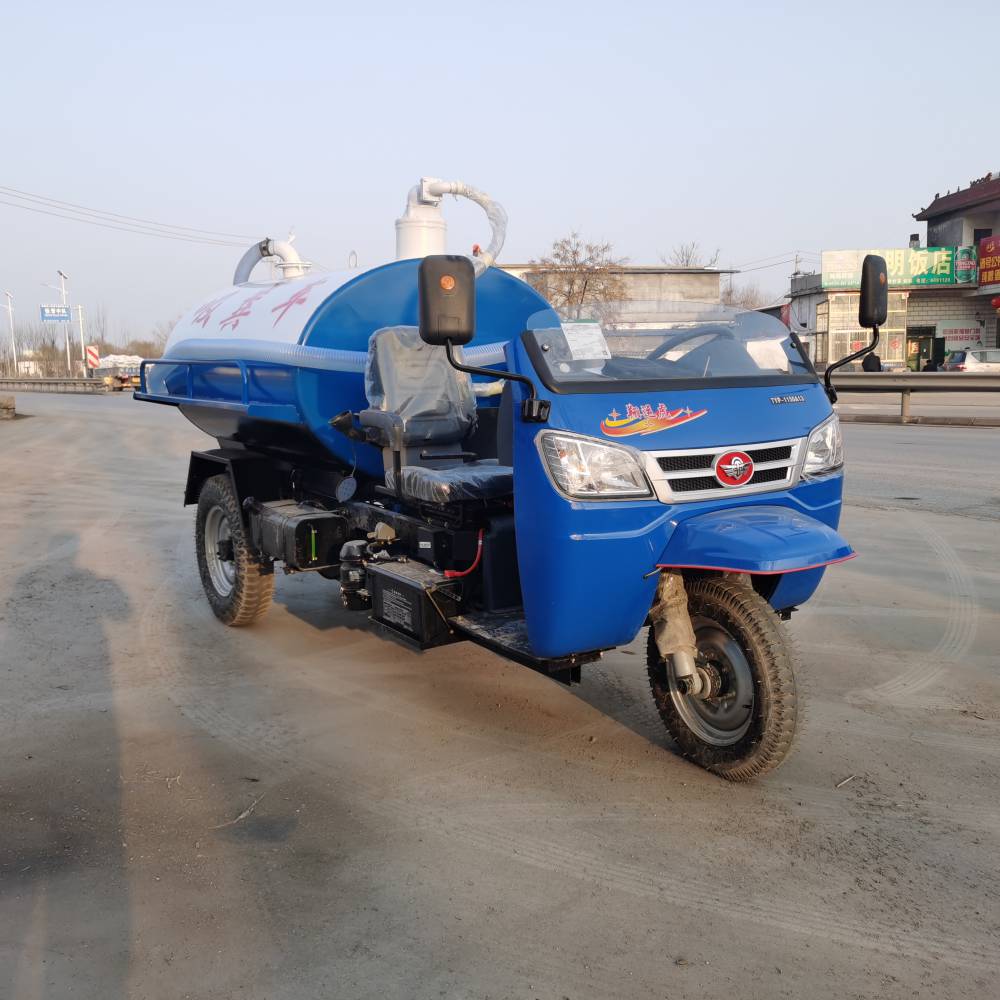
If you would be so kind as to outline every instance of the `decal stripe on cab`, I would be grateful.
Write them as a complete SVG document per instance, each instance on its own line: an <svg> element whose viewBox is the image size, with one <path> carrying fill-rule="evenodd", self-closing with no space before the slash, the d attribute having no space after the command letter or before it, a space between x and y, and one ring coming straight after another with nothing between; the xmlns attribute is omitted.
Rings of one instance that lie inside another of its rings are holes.
<svg viewBox="0 0 1000 1000"><path fill-rule="evenodd" d="M599 426L605 436L618 437L653 434L692 421L706 414L708 409L693 410L689 407L682 407L671 410L662 402L655 410L651 404L635 405L627 402L624 416L614 408Z"/></svg>

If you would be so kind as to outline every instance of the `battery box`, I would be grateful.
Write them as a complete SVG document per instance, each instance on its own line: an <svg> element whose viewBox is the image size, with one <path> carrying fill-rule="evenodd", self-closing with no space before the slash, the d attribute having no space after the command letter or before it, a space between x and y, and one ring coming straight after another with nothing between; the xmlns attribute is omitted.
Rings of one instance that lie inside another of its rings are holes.
<svg viewBox="0 0 1000 1000"><path fill-rule="evenodd" d="M428 524L419 526L416 531L416 543L420 559L431 561L438 567L465 567L475 559L477 547L477 532L470 530L458 530Z"/></svg>
<svg viewBox="0 0 1000 1000"><path fill-rule="evenodd" d="M408 560L391 561L367 563L367 589L372 599L372 619L422 649L458 641L447 621L459 611L459 602L453 592L456 588L447 581L441 573L422 563Z"/></svg>
<svg viewBox="0 0 1000 1000"><path fill-rule="evenodd" d="M289 500L250 504L249 513L252 543L257 550L270 558L284 562L287 567L300 570L321 569L338 563L339 551L346 538L346 525L344 519L337 514Z"/></svg>

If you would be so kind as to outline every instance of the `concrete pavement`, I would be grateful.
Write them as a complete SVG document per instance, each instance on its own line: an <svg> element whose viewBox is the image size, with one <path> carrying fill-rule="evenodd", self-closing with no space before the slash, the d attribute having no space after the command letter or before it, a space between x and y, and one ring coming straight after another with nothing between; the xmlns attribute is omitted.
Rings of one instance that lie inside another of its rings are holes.
<svg viewBox="0 0 1000 1000"><path fill-rule="evenodd" d="M276 606L253 629L227 630L212 617L202 596L192 549L193 515L179 505L189 450L208 442L175 412L121 398L23 395L16 401L25 418L0 424L0 752L0 995L13 1000L155 998L298 1000L317 998L894 998L991 996L1000 968L997 853L1000 848L1000 557L999 431L849 425L846 533L861 556L829 572L817 598L794 617L812 713L796 756L770 778L749 787L728 785L673 755L646 688L641 639L584 671L584 684L571 690L465 643L420 655L381 638L339 607L335 585L313 575L278 578Z"/></svg>

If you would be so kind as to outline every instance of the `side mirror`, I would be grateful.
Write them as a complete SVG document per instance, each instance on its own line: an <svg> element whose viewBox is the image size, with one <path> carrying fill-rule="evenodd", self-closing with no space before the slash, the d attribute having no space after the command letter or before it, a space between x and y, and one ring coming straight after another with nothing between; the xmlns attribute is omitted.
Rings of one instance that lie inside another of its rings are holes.
<svg viewBox="0 0 1000 1000"><path fill-rule="evenodd" d="M887 267L884 258L876 255L865 255L861 271L859 313L859 326L872 329L872 339L868 345L840 360L828 366L824 374L824 383L826 392L831 403L837 402L837 393L832 383L832 376L834 371L873 352L879 343L879 327L886 323L888 307L888 290Z"/></svg>
<svg viewBox="0 0 1000 1000"><path fill-rule="evenodd" d="M472 341L475 331L475 272L471 261L466 257L454 255L432 255L422 259L418 271L419 315L419 331L421 339L429 345L444 345L448 362L453 368L464 373L504 379L525 385L528 395L522 402L521 415L526 422L544 422L549 419L551 401L538 399L534 383L526 376L518 373L471 366L462 363L455 357L453 348Z"/></svg>
<svg viewBox="0 0 1000 1000"><path fill-rule="evenodd" d="M884 325L887 319L888 301L887 263L880 255L865 255L861 270L859 314L859 326L870 329Z"/></svg>
<svg viewBox="0 0 1000 1000"><path fill-rule="evenodd" d="M471 262L467 257L456 255L434 255L423 258L418 269L419 331L422 340L429 345L463 345L472 340L475 332L475 272Z"/></svg>

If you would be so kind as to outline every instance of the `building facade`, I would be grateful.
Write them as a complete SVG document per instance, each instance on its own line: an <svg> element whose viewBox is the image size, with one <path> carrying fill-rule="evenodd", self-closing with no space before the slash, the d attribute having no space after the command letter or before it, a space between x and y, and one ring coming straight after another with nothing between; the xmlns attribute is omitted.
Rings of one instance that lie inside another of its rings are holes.
<svg viewBox="0 0 1000 1000"><path fill-rule="evenodd" d="M885 367L921 370L930 363L940 363L949 351L977 347L991 348L1000 345L1000 310L992 303L1000 293L1000 179L990 174L963 190L936 197L913 218L927 223L927 241L921 245L918 233L911 236L907 247L823 251L820 273L792 276L790 292L789 325L808 346L817 365L828 364L862 347L869 335L857 325L861 261L870 252L886 258L889 281L889 310L887 322L882 329L878 353Z"/></svg>

